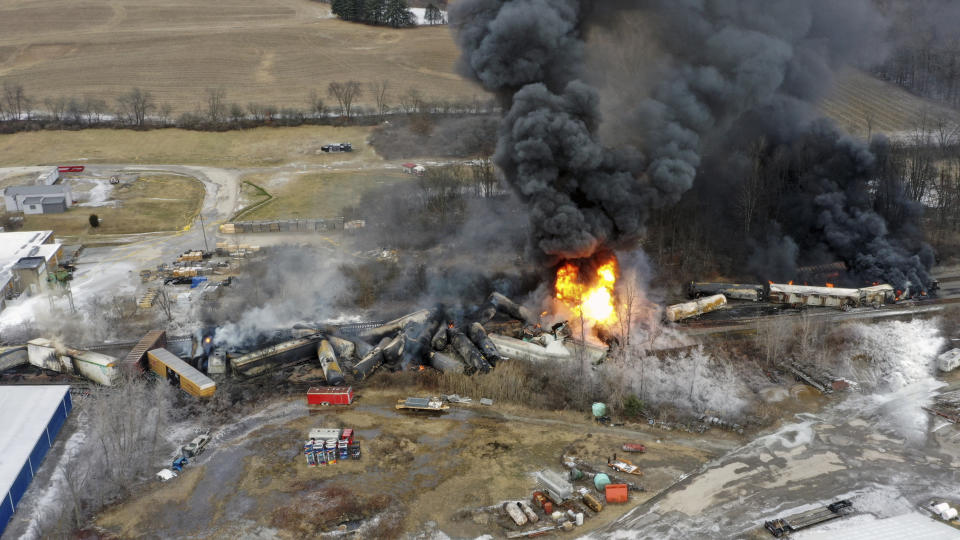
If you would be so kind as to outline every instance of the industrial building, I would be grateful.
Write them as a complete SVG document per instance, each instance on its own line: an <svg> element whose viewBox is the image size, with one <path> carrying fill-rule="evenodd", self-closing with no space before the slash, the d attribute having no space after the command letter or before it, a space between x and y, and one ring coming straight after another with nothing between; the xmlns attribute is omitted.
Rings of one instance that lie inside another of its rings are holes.
<svg viewBox="0 0 960 540"><path fill-rule="evenodd" d="M0 408L3 412L3 420L0 424L0 492L4 494L0 510L0 535L2 535L18 504L23 497L72 409L68 385L42 385L38 386L0 386Z"/></svg>
<svg viewBox="0 0 960 540"><path fill-rule="evenodd" d="M39 291L41 284L45 283L47 271L56 268L63 255L62 245L56 243L52 230L38 231L0 232L0 285L4 297L8 299L24 292L30 293Z"/></svg>
<svg viewBox="0 0 960 540"><path fill-rule="evenodd" d="M69 186L62 184L36 185L12 186L4 189L4 201L7 212L21 212L25 214L45 214L66 212L73 204L72 196Z"/></svg>

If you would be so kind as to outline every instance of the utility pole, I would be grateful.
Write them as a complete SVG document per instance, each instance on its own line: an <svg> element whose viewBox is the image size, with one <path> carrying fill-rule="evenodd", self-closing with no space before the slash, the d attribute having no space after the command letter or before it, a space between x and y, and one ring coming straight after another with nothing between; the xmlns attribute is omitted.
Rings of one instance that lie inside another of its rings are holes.
<svg viewBox="0 0 960 540"><path fill-rule="evenodd" d="M201 233L202 231L205 247L205 252L209 252L209 248L205 232L205 227L203 218L202 211L199 213L199 217L201 222Z"/></svg>

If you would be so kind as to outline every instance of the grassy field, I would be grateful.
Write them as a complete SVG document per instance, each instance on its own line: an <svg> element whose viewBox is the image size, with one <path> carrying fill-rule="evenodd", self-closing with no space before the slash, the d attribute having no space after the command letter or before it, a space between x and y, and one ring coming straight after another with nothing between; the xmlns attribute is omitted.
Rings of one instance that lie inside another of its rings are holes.
<svg viewBox="0 0 960 540"><path fill-rule="evenodd" d="M179 230L191 222L201 207L204 191L202 183L192 178L168 175L143 176L129 184L122 184L113 188L111 199L119 202L117 206L82 207L74 206L64 214L38 215L25 215L24 229L31 230L52 229L57 237L69 236L92 239L101 234L124 234L160 231ZM88 222L90 214L97 214L101 220L101 225L94 229Z"/></svg>
<svg viewBox="0 0 960 540"><path fill-rule="evenodd" d="M327 173L293 174L260 174L248 176L245 180L253 182L274 196L269 202L251 211L237 217L242 220L258 220L300 218L327 218L340 216L343 207L357 203L364 192L374 187L387 186L404 182L410 182L413 177L396 171L378 170L380 171L340 171Z"/></svg>
<svg viewBox="0 0 960 540"><path fill-rule="evenodd" d="M850 69L841 73L832 91L820 104L820 111L837 122L841 128L855 135L866 136L870 122L872 134L881 133L897 135L907 134L925 121L929 126L936 126L936 122L943 121L953 124L960 122L960 115L957 111L934 102L915 96L896 86L877 79L864 72Z"/></svg>
<svg viewBox="0 0 960 540"><path fill-rule="evenodd" d="M182 164L230 167L255 167L292 163L327 164L332 165L346 162L358 165L381 160L365 142L371 127L302 126L293 128L262 128L218 133L168 129L141 132L125 130L100 129L77 131L39 131L0 136L0 166L54 164L70 162L107 163ZM351 153L329 154L320 151L320 146L333 142L352 142L355 150Z"/></svg>
<svg viewBox="0 0 960 540"><path fill-rule="evenodd" d="M453 66L459 54L446 26L399 30L344 22L331 17L328 5L309 0L221 0L213 3L184 0L87 0L80 2L73 0L0 0L0 80L19 81L40 105L45 98L89 96L106 99L113 108L117 96L135 86L150 90L159 103L172 105L174 113L191 111L200 105L208 88L224 88L228 102L256 102L305 108L311 89L325 96L329 82L352 79L364 82L387 80L391 83L391 103L396 104L400 95L415 87L428 97L465 98L484 94L480 88L456 74ZM372 96L363 96L359 101L372 104Z"/></svg>

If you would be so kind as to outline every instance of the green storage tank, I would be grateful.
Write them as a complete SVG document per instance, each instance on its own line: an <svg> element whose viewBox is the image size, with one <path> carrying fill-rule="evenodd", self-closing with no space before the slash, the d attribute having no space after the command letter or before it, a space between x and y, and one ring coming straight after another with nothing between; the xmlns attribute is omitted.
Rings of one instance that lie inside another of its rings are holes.
<svg viewBox="0 0 960 540"><path fill-rule="evenodd" d="M606 404L599 402L593 403L592 408L592 412L595 418L599 418L606 415Z"/></svg>
<svg viewBox="0 0 960 540"><path fill-rule="evenodd" d="M611 484L611 480L609 479L608 475L603 473L598 473L594 478L594 482L595 486L598 491L603 492L606 485Z"/></svg>

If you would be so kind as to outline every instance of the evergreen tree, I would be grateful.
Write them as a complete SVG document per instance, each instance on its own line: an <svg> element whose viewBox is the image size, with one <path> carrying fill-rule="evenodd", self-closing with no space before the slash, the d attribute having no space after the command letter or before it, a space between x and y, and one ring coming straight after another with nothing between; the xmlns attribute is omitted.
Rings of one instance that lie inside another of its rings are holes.
<svg viewBox="0 0 960 540"><path fill-rule="evenodd" d="M375 25L384 25L385 11L386 11L385 0L365 0L365 22Z"/></svg>
<svg viewBox="0 0 960 540"><path fill-rule="evenodd" d="M342 17L344 20L351 21L357 21L361 20L361 17L363 5L362 6L363 0L344 0L344 13Z"/></svg>
<svg viewBox="0 0 960 540"><path fill-rule="evenodd" d="M395 28L405 27L414 25L415 17L408 7L405 0L387 0L386 7L385 20L386 24Z"/></svg>
<svg viewBox="0 0 960 540"><path fill-rule="evenodd" d="M338 17L342 19L344 18L344 12L345 4L350 0L331 0L331 12Z"/></svg>

